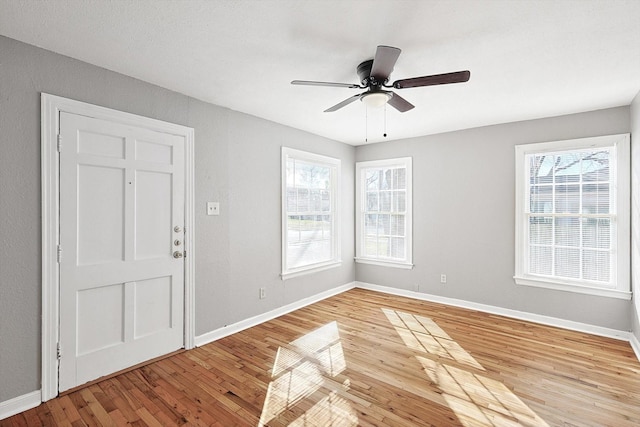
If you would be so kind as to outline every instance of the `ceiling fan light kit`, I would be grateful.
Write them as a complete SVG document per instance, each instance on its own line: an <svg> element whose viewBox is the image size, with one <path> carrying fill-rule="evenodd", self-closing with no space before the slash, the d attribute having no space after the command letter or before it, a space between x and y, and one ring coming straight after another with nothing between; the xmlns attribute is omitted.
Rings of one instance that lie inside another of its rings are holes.
<svg viewBox="0 0 640 427"><path fill-rule="evenodd" d="M393 92L381 88L388 88L401 89L446 84L466 82L471 78L468 70L455 72L397 80L390 85L387 85L390 75L401 52L400 48L380 45L377 49L374 59L362 62L357 66L356 71L360 79L360 84L295 80L290 83L296 85L339 87L354 89L368 89L364 92L353 96L329 108L324 112L333 112L359 99L369 107L381 107L387 103L400 112L406 112L416 107L400 96Z"/></svg>
<svg viewBox="0 0 640 427"><path fill-rule="evenodd" d="M365 103L369 107L376 108L380 107L384 105L392 98L393 94L387 91L380 91L378 92L367 92L361 95L360 98L361 102Z"/></svg>

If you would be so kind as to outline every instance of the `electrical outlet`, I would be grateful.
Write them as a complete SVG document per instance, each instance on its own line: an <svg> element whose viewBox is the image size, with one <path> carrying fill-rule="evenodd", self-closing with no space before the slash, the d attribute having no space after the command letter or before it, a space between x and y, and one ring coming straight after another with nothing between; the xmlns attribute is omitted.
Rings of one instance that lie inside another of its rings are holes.
<svg viewBox="0 0 640 427"><path fill-rule="evenodd" d="M259 289L259 298L261 299L265 299L266 297L266 288L263 287Z"/></svg>
<svg viewBox="0 0 640 427"><path fill-rule="evenodd" d="M218 202L207 202L207 215L219 215L220 211L220 203Z"/></svg>
<svg viewBox="0 0 640 427"><path fill-rule="evenodd" d="M440 277L440 283L444 284L447 283L447 278L446 274L441 274Z"/></svg>

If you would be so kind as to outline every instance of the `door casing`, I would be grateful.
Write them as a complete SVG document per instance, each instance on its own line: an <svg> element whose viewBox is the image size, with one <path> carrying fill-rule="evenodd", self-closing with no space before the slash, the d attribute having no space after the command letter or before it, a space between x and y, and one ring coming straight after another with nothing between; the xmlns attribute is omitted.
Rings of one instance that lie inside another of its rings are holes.
<svg viewBox="0 0 640 427"><path fill-rule="evenodd" d="M186 253L184 269L184 345L187 350L194 347L195 323L194 238L194 130L191 128L52 95L41 93L41 167L42 189L42 377L41 398L43 402L58 396L59 286L58 246L59 242L59 172L58 137L60 112L67 112L149 129L183 137L185 142L185 182L184 249Z"/></svg>

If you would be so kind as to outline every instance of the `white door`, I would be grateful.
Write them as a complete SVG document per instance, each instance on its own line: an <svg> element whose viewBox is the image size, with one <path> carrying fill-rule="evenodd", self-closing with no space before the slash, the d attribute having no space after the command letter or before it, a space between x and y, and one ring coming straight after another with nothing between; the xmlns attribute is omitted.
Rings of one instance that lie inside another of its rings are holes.
<svg viewBox="0 0 640 427"><path fill-rule="evenodd" d="M62 112L60 116L60 131L62 146L60 153L60 333L59 391L64 391L92 380L183 347L184 279L183 243L184 207L184 138L133 126Z"/></svg>

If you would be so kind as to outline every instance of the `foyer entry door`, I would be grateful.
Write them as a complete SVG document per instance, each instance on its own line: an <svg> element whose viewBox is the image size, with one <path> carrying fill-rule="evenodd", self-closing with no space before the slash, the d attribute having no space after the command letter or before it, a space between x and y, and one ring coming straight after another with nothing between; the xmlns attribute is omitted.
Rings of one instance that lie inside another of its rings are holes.
<svg viewBox="0 0 640 427"><path fill-rule="evenodd" d="M59 375L58 390L64 391L92 380L184 347L184 218L185 138L170 134L70 113L60 112L60 204Z"/></svg>

